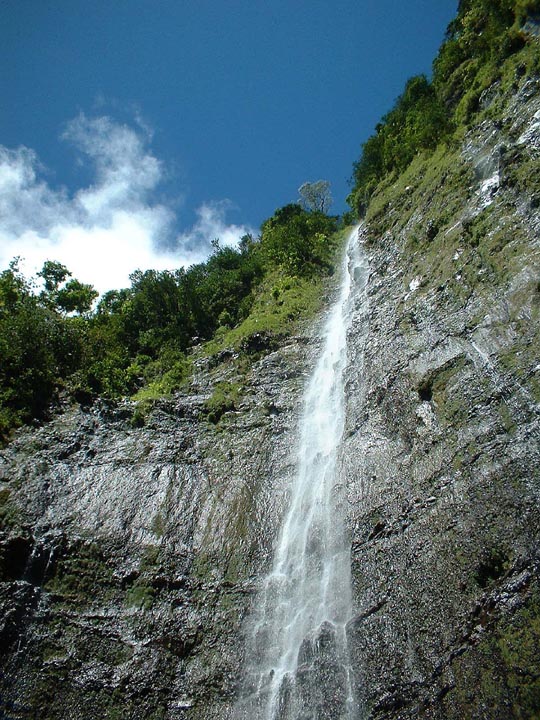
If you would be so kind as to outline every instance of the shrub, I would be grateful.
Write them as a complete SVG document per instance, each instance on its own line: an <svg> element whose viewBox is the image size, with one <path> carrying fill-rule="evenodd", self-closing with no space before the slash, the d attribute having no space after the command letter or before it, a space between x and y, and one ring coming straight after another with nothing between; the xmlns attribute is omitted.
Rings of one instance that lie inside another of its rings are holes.
<svg viewBox="0 0 540 720"><path fill-rule="evenodd" d="M204 403L204 409L207 418L212 424L217 424L225 413L236 409L240 393L240 385L228 382L220 382L215 387L212 396Z"/></svg>

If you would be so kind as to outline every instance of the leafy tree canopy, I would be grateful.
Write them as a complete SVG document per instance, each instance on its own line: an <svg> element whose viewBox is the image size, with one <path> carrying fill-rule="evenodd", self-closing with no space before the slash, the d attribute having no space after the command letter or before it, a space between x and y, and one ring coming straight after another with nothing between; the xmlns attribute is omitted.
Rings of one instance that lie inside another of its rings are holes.
<svg viewBox="0 0 540 720"><path fill-rule="evenodd" d="M422 75L411 78L392 109L383 117L372 136L363 144L360 159L353 164L352 191L347 200L358 215L363 215L372 194L380 181L393 172L401 172L420 151L432 151L439 143L448 139L456 126L467 123L478 109L481 92L497 79L502 61L523 47L531 39L520 30L529 16L540 14L540 0L460 0L457 17L449 24L445 40L433 64L433 82Z"/></svg>
<svg viewBox="0 0 540 720"><path fill-rule="evenodd" d="M91 285L82 283L76 279L72 279L66 282L67 278L71 278L72 274L67 267L56 261L47 260L37 275L43 279L44 289L40 296L43 304L67 313L75 312L81 314L89 312L95 299L100 295Z"/></svg>
<svg viewBox="0 0 540 720"><path fill-rule="evenodd" d="M137 270L130 277L130 287L105 293L92 311L97 294L93 287L78 281L62 263L47 260L38 274L43 282L43 290L36 294L34 285L21 274L16 259L0 276L0 438L6 436L10 428L33 419L45 418L59 392L67 393L81 402L90 402L97 394L113 398L132 394L153 382L163 393L175 389L184 381L190 365L187 354L194 344L211 339L220 328L235 328L249 316L259 289L267 276L276 272L289 278L312 278L332 271L330 238L338 222L315 207L308 210L295 203L277 210L262 226L260 237L243 236L237 248L221 246L217 240L212 243L213 252L206 262L173 271Z"/></svg>

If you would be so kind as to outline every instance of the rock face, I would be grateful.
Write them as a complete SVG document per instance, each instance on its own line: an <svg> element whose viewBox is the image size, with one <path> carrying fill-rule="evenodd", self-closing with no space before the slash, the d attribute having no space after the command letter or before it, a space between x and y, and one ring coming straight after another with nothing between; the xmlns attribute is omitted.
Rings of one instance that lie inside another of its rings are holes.
<svg viewBox="0 0 540 720"><path fill-rule="evenodd" d="M369 305L358 307L349 336L346 426L341 455L342 475L348 489L355 615L347 630L361 719L434 718L534 718L540 714L540 591L538 583L540 464L539 252L540 234L540 81L518 76L511 97L495 89L482 100L489 112L458 146L415 160L405 174L376 195L359 237L370 262ZM301 393L319 347L308 335L286 340L276 350L260 339L244 349L249 363L229 352L199 367L186 394L158 404L141 428L133 406L70 408L44 427L24 430L0 455L0 572L0 716L12 719L205 720L232 718L244 660L244 627L259 581L268 567L294 464ZM233 387L241 399L216 411L214 388Z"/></svg>
<svg viewBox="0 0 540 720"><path fill-rule="evenodd" d="M342 460L349 490L353 569L358 614L350 629L359 694L366 718L532 718L540 712L539 612L540 374L539 355L540 263L540 219L535 198L507 178L520 170L507 157L539 163L540 82L528 79L520 87L495 124L488 120L470 132L457 152L446 148L445 172L431 177L421 162L377 200L385 208L362 233L371 259L368 314L357 318L349 369L347 428Z"/></svg>
<svg viewBox="0 0 540 720"><path fill-rule="evenodd" d="M251 602L255 579L267 562L293 462L293 438L303 373L312 347L297 337L255 363L251 374L243 375L242 403L212 424L207 407L213 385L233 384L238 374L233 358L227 354L213 371L206 365L196 374L189 395L158 405L143 427L133 427L133 407L72 409L39 430L24 431L2 454L4 531L2 539L2 580L0 642L3 657L2 718L198 718L225 717L235 692L243 647L242 620Z"/></svg>

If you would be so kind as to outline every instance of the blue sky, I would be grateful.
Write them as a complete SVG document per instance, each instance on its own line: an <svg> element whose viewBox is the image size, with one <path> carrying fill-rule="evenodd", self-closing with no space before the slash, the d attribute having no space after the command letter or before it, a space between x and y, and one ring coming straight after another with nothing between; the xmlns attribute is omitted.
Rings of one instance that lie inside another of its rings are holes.
<svg viewBox="0 0 540 720"><path fill-rule="evenodd" d="M457 9L457 0L336 0L210 1L154 0L3 0L0 4L1 107L0 112L0 268L15 254L22 255L30 272L48 258L62 261L82 280L93 283L101 290L128 284L128 273L135 269L175 267L204 259L215 236L230 244L247 230L254 230L279 206L297 200L297 188L305 181L329 179L334 197L333 212L344 212L352 165L379 118L388 111L410 75L430 72L432 60Z"/></svg>

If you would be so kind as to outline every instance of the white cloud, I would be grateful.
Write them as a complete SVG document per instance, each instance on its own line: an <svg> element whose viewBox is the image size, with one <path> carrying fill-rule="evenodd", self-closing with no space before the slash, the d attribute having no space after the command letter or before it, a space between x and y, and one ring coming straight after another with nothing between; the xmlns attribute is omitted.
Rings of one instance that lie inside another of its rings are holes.
<svg viewBox="0 0 540 720"><path fill-rule="evenodd" d="M47 230L59 216L73 214L66 200L65 193L52 191L46 184L38 179L39 165L35 153L27 148L10 150L0 145L0 226L1 252L6 241L4 235L15 237L29 229L40 230Z"/></svg>
<svg viewBox="0 0 540 720"><path fill-rule="evenodd" d="M211 241L218 236L223 245L235 244L250 228L226 224L227 201L203 204L197 213L198 219L193 228L174 237L173 228L176 218L172 208L152 200L153 193L164 177L164 166L147 148L149 137L107 117L89 118L81 114L66 126L63 138L76 146L84 158L92 162L94 182L71 196L64 190L51 189L40 177L41 170L36 154L26 147L12 150L0 146L0 269L5 268L13 257L20 256L25 274L34 274L47 258L64 263L79 280L93 284L100 292L129 285L129 274L136 269L170 269L204 260L211 250Z"/></svg>
<svg viewBox="0 0 540 720"><path fill-rule="evenodd" d="M128 209L137 209L151 191L158 185L163 175L162 164L146 150L143 137L131 128L115 123L108 117L89 119L82 115L68 124L62 138L74 143L94 163L96 174L96 184L77 193L75 200L82 210L94 221L106 221L117 208Z"/></svg>
<svg viewBox="0 0 540 720"><path fill-rule="evenodd" d="M231 203L225 200L220 202L204 203L197 211L197 221L188 232L180 233L177 237L176 244L181 249L182 255L189 259L190 263L200 262L208 256L212 249L212 241L219 239L221 246L235 246L240 238L247 233L253 234L254 230L243 225L227 225L226 220L226 211L231 208Z"/></svg>

